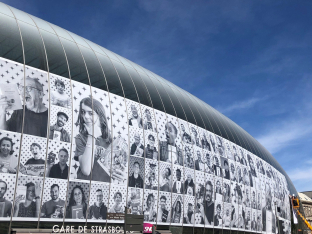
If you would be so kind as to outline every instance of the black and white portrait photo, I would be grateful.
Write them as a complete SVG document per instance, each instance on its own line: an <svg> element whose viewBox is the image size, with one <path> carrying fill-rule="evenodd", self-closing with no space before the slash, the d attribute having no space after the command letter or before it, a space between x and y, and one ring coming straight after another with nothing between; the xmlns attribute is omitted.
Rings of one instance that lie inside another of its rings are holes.
<svg viewBox="0 0 312 234"><path fill-rule="evenodd" d="M111 186L110 189L109 209L108 213L124 213L125 211L126 202L127 196L127 188L125 187L115 186Z"/></svg>
<svg viewBox="0 0 312 234"><path fill-rule="evenodd" d="M143 128L143 122L141 117L140 116L139 112L139 108L137 107L138 103L134 104L135 103L131 103L130 106L130 111L128 112L129 118L129 126L130 126L138 128ZM129 102L131 102L130 100Z"/></svg>
<svg viewBox="0 0 312 234"><path fill-rule="evenodd" d="M213 167L214 175L218 177L222 177L221 159L220 158L218 155L214 155L213 158Z"/></svg>
<svg viewBox="0 0 312 234"><path fill-rule="evenodd" d="M183 194L184 192L184 184L183 177L182 179L184 173L183 172L183 167L177 165L173 165L172 169L173 173L173 182L172 193Z"/></svg>
<svg viewBox="0 0 312 234"><path fill-rule="evenodd" d="M177 144L178 138L178 129L175 123L173 122L167 122L167 118L166 118L165 114L159 111L155 111L156 115L157 124L159 141L159 149L160 161L168 162L169 163L171 162L175 164L183 165L183 157L181 147Z"/></svg>
<svg viewBox="0 0 312 234"><path fill-rule="evenodd" d="M13 78L17 80L7 84L13 84L7 88L12 92L6 93L4 89L0 99L0 129L21 133L23 128L23 133L26 134L42 137L47 137L48 113L48 92L47 73L33 68L26 67L25 74L26 76L25 81L22 76L23 72L20 72L21 76ZM19 102L21 101L17 98L18 94L22 97L25 109L25 111L21 105L16 105L15 102ZM6 119L6 112L11 110L11 112L8 119ZM24 118L24 126L22 126L23 120ZM13 97L9 96L13 95Z"/></svg>
<svg viewBox="0 0 312 234"><path fill-rule="evenodd" d="M158 162L157 160L153 160L145 159L145 189L154 190L158 190Z"/></svg>
<svg viewBox="0 0 312 234"><path fill-rule="evenodd" d="M72 114L70 109L63 108L55 106L51 106L50 119L50 126L49 139L57 141L70 142L71 142L71 135L72 121L72 117L71 119Z"/></svg>
<svg viewBox="0 0 312 234"><path fill-rule="evenodd" d="M14 194L16 179L16 175L7 174L3 174L1 175L0 184L0 220L10 220L11 216L12 208L13 206Z"/></svg>
<svg viewBox="0 0 312 234"><path fill-rule="evenodd" d="M125 104L125 99L119 96L114 94L110 94L110 102L112 113L111 112L112 121L113 143L112 159L111 178L111 183L118 185L126 185L128 177L129 145L129 137L127 117L127 108Z"/></svg>
<svg viewBox="0 0 312 234"><path fill-rule="evenodd" d="M171 223L178 224L182 224L183 220L183 196L178 194L172 194L172 200L171 217Z"/></svg>
<svg viewBox="0 0 312 234"><path fill-rule="evenodd" d="M215 181L214 179L215 185L215 200L218 201L223 201L223 189L222 178L218 177L215 177Z"/></svg>
<svg viewBox="0 0 312 234"><path fill-rule="evenodd" d="M194 147L195 157L195 170L198 170L204 172L205 170L205 165L202 154L204 153L202 152L201 148L197 147L194 146L193 149Z"/></svg>
<svg viewBox="0 0 312 234"><path fill-rule="evenodd" d="M184 194L186 194L190 196L195 196L195 186L194 173L195 171L191 169L187 168L184 168Z"/></svg>
<svg viewBox="0 0 312 234"><path fill-rule="evenodd" d="M108 207L109 189L109 184L107 183L102 183L94 182L92 181L91 185L90 198L88 212L88 221L95 222L99 220L106 220L107 218Z"/></svg>
<svg viewBox="0 0 312 234"><path fill-rule="evenodd" d="M14 216L13 220L38 220L40 209L41 203L41 199L43 184L42 182L43 178L39 177L23 176L19 176L17 181L17 185L15 194L14 209L13 216Z"/></svg>
<svg viewBox="0 0 312 234"><path fill-rule="evenodd" d="M143 126L144 130L152 132L156 132L155 120L153 112L153 109L150 108L146 106L141 105L142 109L143 117Z"/></svg>
<svg viewBox="0 0 312 234"><path fill-rule="evenodd" d="M221 165L223 178L229 180L230 178L230 168L228 159L223 157L220 157L221 161Z"/></svg>
<svg viewBox="0 0 312 234"><path fill-rule="evenodd" d="M143 213L142 207L143 195L143 189L137 188L132 188L128 187L128 195L127 204L127 208L130 209L131 213L131 214L138 215L142 215Z"/></svg>
<svg viewBox="0 0 312 234"><path fill-rule="evenodd" d="M170 223L171 221L171 193L170 193L159 191L159 198L157 214L157 223Z"/></svg>
<svg viewBox="0 0 312 234"><path fill-rule="evenodd" d="M151 133L145 132L145 148L144 152L145 158L149 159L153 159L157 160L158 158L158 146L157 135L153 133Z"/></svg>
<svg viewBox="0 0 312 234"><path fill-rule="evenodd" d="M91 98L86 90L89 90L89 86L83 85L77 82L72 82L74 97L74 119L76 128L75 129L75 145L72 166L76 165L78 166L77 171L76 178L82 180L90 180L92 174L92 180L106 182L110 182L111 145L112 143L112 138L110 128L110 122L107 117L106 110L100 101L96 99L91 99ZM75 164L75 160L79 164ZM103 95L103 101L105 96Z"/></svg>
<svg viewBox="0 0 312 234"><path fill-rule="evenodd" d="M129 173L128 186L131 187L139 188L143 188L144 184L144 159L142 158L132 157L131 155L129 165Z"/></svg>
<svg viewBox="0 0 312 234"><path fill-rule="evenodd" d="M189 124L190 129L191 133L192 144L195 146L202 148L201 147L200 135L198 133L197 126L192 124Z"/></svg>
<svg viewBox="0 0 312 234"><path fill-rule="evenodd" d="M236 173L236 167L235 162L229 159L228 162L229 162L230 172L230 180L234 182L237 182Z"/></svg>
<svg viewBox="0 0 312 234"><path fill-rule="evenodd" d="M159 165L159 190L162 191L167 192L171 192L172 186L172 173L171 164L163 163L165 162L160 162Z"/></svg>
<svg viewBox="0 0 312 234"><path fill-rule="evenodd" d="M56 220L54 219L59 219L59 221L63 221L63 219L65 215L65 205L67 189L67 181L65 180L60 180L56 179L46 178L44 182L44 187L42 201L42 206L40 212L40 217L44 219L43 220L47 219L47 220L51 219Z"/></svg>
<svg viewBox="0 0 312 234"><path fill-rule="evenodd" d="M184 145L184 166L190 168L190 169L194 169L194 162L193 151L193 147L189 145Z"/></svg>
<svg viewBox="0 0 312 234"><path fill-rule="evenodd" d="M19 133L14 133L1 130L0 133L0 173L5 173L16 174L18 167L19 152L21 136Z"/></svg>
<svg viewBox="0 0 312 234"><path fill-rule="evenodd" d="M223 226L224 229L228 229L231 228L231 216L232 210L231 205L232 207L231 203L223 203L223 216L222 220Z"/></svg>
<svg viewBox="0 0 312 234"><path fill-rule="evenodd" d="M213 174L212 156L211 152L207 151L208 150L203 150L203 156L204 154L203 158L204 157L203 159L205 164L205 172L209 174Z"/></svg>
<svg viewBox="0 0 312 234"><path fill-rule="evenodd" d="M222 193L223 197L223 201L229 203L231 203L231 198L232 200L231 193L231 184L230 180L223 179L222 181L223 185Z"/></svg>
<svg viewBox="0 0 312 234"><path fill-rule="evenodd" d="M222 227L223 223L223 202L219 201L215 201L215 205L214 218L214 226L217 227Z"/></svg>
<svg viewBox="0 0 312 234"><path fill-rule="evenodd" d="M144 143L143 130L142 130L135 128L129 127L130 141L130 154L131 156L144 157Z"/></svg>
<svg viewBox="0 0 312 234"><path fill-rule="evenodd" d="M65 78L54 75L50 75L50 96L51 104L54 105L62 107L71 109L71 95L70 80Z"/></svg>
<svg viewBox="0 0 312 234"><path fill-rule="evenodd" d="M193 226L195 221L195 213L194 209L195 199L193 196L190 196L184 195L184 203L183 220L183 226ZM200 221L199 222L200 224Z"/></svg>
<svg viewBox="0 0 312 234"><path fill-rule="evenodd" d="M46 169L45 175L47 177L59 179L65 179L65 181L68 177L69 169L70 147L70 144L68 143L49 140L48 145L48 151Z"/></svg>
<svg viewBox="0 0 312 234"><path fill-rule="evenodd" d="M28 135L24 134L22 139L22 143L20 161L20 173L25 174L23 175L40 176L40 177L44 176L45 171L46 155L46 150L47 142L45 138L41 138Z"/></svg>
<svg viewBox="0 0 312 234"><path fill-rule="evenodd" d="M144 210L144 221L153 223L156 222L157 216L157 206L158 196L158 192L153 190L146 190L148 189L144 190L144 202L143 206Z"/></svg>
<svg viewBox="0 0 312 234"><path fill-rule="evenodd" d="M89 201L89 188L90 190L89 182L83 182L69 181L68 191L67 192L67 196L66 219L70 219L80 221L85 220L87 217L87 209Z"/></svg>
<svg viewBox="0 0 312 234"><path fill-rule="evenodd" d="M188 124L186 122L180 121L181 136L183 143L191 144L192 142L191 136L188 129Z"/></svg>
<svg viewBox="0 0 312 234"><path fill-rule="evenodd" d="M204 150L211 151L211 145L209 139L209 134L205 131L207 130L202 130L202 132L201 137L202 135L201 141L201 145Z"/></svg>
<svg viewBox="0 0 312 234"><path fill-rule="evenodd" d="M228 140L224 140L225 142L225 147L228 160L229 159L234 161L234 156L232 152L231 145L231 144Z"/></svg>

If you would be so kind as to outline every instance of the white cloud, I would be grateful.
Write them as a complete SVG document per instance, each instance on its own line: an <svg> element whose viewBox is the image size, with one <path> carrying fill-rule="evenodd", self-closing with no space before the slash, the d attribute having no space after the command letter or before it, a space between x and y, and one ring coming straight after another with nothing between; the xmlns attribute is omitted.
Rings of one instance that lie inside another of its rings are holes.
<svg viewBox="0 0 312 234"><path fill-rule="evenodd" d="M287 171L287 173L292 181L295 185L296 189L298 192L305 191L311 191L312 189L312 171L311 160L305 161L307 162L301 162L299 159L298 161L299 165L303 165L301 167L295 168ZM309 167L305 166L303 166L307 164L309 165Z"/></svg>
<svg viewBox="0 0 312 234"><path fill-rule="evenodd" d="M238 102L236 102L226 107L221 108L223 107L217 108L217 109L224 114L228 114L234 111L238 110L247 109L252 107L257 103L262 101L266 99L268 97L256 98L258 97L254 97L252 98Z"/></svg>
<svg viewBox="0 0 312 234"><path fill-rule="evenodd" d="M273 123L266 134L261 135L255 138L267 149L273 154L280 151L288 146L296 144L296 142L310 134L312 134L312 128L311 119L299 118L293 121L277 122Z"/></svg>

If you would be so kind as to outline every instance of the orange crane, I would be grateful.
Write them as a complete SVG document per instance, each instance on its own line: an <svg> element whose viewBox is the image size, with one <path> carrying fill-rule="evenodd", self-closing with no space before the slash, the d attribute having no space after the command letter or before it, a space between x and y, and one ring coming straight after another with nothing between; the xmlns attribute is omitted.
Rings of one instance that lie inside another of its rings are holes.
<svg viewBox="0 0 312 234"><path fill-rule="evenodd" d="M311 234L312 234L312 227L302 214L300 213L299 208L299 199L296 197L292 196L291 200L292 202L293 207L297 213L304 222L308 227L311 231Z"/></svg>

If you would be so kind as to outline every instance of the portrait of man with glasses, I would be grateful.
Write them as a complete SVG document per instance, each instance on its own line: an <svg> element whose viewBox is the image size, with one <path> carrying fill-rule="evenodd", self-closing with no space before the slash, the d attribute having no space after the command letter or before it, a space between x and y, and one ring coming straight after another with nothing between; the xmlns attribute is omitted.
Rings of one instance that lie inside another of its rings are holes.
<svg viewBox="0 0 312 234"><path fill-rule="evenodd" d="M18 84L17 83L20 94L23 98L25 104L25 108L24 125L23 133L26 134L42 137L46 137L47 135L48 112L48 108L44 105L43 100L44 94L43 85L40 83L38 78L27 77L25 80L25 87L23 82ZM23 109L15 110L13 112L10 119L6 121L6 114L12 104L8 101L6 96L0 96L0 128L6 130L16 132L22 132L23 115Z"/></svg>

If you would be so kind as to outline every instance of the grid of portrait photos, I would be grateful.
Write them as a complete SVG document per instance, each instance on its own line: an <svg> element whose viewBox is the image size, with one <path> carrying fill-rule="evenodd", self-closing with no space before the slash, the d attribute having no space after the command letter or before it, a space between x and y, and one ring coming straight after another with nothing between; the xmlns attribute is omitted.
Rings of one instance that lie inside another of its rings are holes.
<svg viewBox="0 0 312 234"><path fill-rule="evenodd" d="M108 92L69 79L28 67L5 59L0 59L0 72L3 76L0 81L1 100L6 100L7 105L3 105L0 134L0 187L4 192L0 192L0 220L14 220L73 221L89 220L91 222L123 222L122 219L111 218L110 214L120 214L125 212L125 206L131 214L144 215L144 222L162 225L209 227L256 232L277 233L276 216L286 229L290 227L289 192L285 176L259 157L224 138L179 118Z"/></svg>

